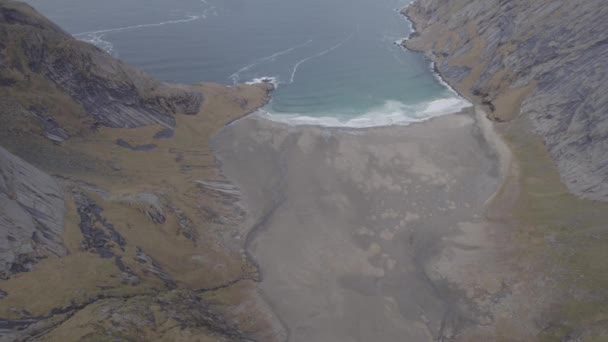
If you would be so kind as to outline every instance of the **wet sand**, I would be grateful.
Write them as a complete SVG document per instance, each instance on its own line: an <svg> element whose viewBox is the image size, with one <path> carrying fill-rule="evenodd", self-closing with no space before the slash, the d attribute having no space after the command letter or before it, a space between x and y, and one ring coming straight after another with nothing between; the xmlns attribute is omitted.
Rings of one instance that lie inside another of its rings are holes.
<svg viewBox="0 0 608 342"><path fill-rule="evenodd" d="M493 297L501 295L500 277L492 272L485 274L481 269L494 269L495 250L488 232L495 230L484 218L487 202L501 185L500 155L488 141L487 125L470 109L414 125L353 130L307 126L288 126L251 115L227 126L212 142L226 176L241 188L249 213L249 226L253 227L244 245L259 265L262 275L260 291L282 321L291 341L430 341L446 339L472 325L482 324ZM485 284L483 301L467 283Z"/></svg>

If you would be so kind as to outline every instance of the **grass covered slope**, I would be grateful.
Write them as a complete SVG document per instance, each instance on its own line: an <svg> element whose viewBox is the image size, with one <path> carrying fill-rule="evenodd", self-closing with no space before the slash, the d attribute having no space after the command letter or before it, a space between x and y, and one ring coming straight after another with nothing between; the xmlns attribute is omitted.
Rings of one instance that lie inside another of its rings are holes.
<svg viewBox="0 0 608 342"><path fill-rule="evenodd" d="M608 53L607 6L601 1L463 1L419 0L403 12L415 23L417 32L404 44L409 48L423 51L433 60L442 76L462 94L486 109L495 126L506 140L514 156L505 185L493 202L488 215L492 220L509 224L508 237L502 244L509 247L516 258L508 263L516 275L509 287L515 297L523 298L518 305L511 304L512 316L503 316L489 335L498 340L585 341L608 341L608 267L605 262L608 242L608 204L602 202L608 200L607 164L608 100L606 57ZM512 324L514 316L527 324Z"/></svg>
<svg viewBox="0 0 608 342"><path fill-rule="evenodd" d="M90 45L75 40L30 7L19 2L2 0L0 4L0 149L0 234L7 239L0 244L0 341L44 340L49 341L152 340L197 341L274 340L278 324L256 296L257 270L241 251L240 237L247 233L244 223L247 214L241 203L239 192L223 177L209 148L209 138L229 122L264 105L271 87L265 84L228 87L211 84L188 86L161 83Z"/></svg>
<svg viewBox="0 0 608 342"><path fill-rule="evenodd" d="M536 133L540 134L558 167L563 181L573 193L585 198L608 201L608 155L605 151L608 145L608 79L606 63L608 56L608 9L603 0L565 1L537 1L521 0L511 1L419 0L407 9L407 15L414 21L418 33L405 44L410 48L425 51L430 58L437 62L437 67L444 77L462 93L476 99L478 103L485 105L496 121L509 121L521 115L528 117Z"/></svg>

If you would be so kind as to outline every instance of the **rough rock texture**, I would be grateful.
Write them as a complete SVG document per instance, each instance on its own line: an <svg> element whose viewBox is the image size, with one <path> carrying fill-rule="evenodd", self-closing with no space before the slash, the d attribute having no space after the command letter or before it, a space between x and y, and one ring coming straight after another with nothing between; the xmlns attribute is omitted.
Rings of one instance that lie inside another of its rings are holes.
<svg viewBox="0 0 608 342"><path fill-rule="evenodd" d="M205 188L199 182L231 184L223 177L209 148L208 139L228 123L266 104L270 85L241 85L227 87L215 84L175 85L159 82L89 44L77 41L25 4L9 0L0 0L0 183L0 341L276 341L281 326L256 291L257 269L242 251L242 241L234 237L249 230L237 190L229 194Z"/></svg>
<svg viewBox="0 0 608 342"><path fill-rule="evenodd" d="M608 19L608 7L604 0L567 0L545 1L517 0L418 0L407 9L406 13L415 24L417 32L405 43L407 47L427 52L443 76L461 92L486 105L491 113L491 117L498 121L508 121L520 114L531 118L536 132L541 135L559 169L563 181L573 193L585 198L608 201Z"/></svg>
<svg viewBox="0 0 608 342"><path fill-rule="evenodd" d="M139 145L135 146L131 145L128 141L126 141L123 139L117 139L116 144L119 146L130 149L136 151L148 151L152 150L156 148L156 145L154 144Z"/></svg>
<svg viewBox="0 0 608 342"><path fill-rule="evenodd" d="M13 273L27 271L38 259L50 256L62 256L67 253L61 238L64 228L64 202L62 190L53 178L0 147L0 277L5 279Z"/></svg>
<svg viewBox="0 0 608 342"><path fill-rule="evenodd" d="M506 297L514 298L495 306L495 324L478 327L480 331L461 332L455 339L461 341L608 341L608 266L605 262L608 242L608 217L607 147L608 115L606 75L608 46L607 6L604 1L593 0L579 1L418 0L403 12L415 23L416 31L404 45L409 48L424 51L450 85L484 109L495 122L493 126L513 154L502 188L493 199L486 215L489 220L506 224L506 238L492 238L510 252L497 258L499 265L513 265L514 274L505 276ZM485 286L466 280L460 287L477 291ZM466 266L476 263L468 258ZM461 269L455 267L453 271L462 274Z"/></svg>
<svg viewBox="0 0 608 342"><path fill-rule="evenodd" d="M124 237L116 230L113 224L109 222L103 215L103 209L87 196L83 193L75 190L74 195L75 202L77 206L77 212L80 218L79 227L83 237L81 244L81 249L89 251L93 251L98 254L101 258L110 258L114 257L113 248L119 248L123 250L126 244Z"/></svg>
<svg viewBox="0 0 608 342"><path fill-rule="evenodd" d="M175 124L174 113L197 114L204 97L199 90L182 86L169 85L158 81L89 44L78 41L38 14L30 7L21 3L5 0L0 8L0 91L7 86L23 89L34 85L52 94L58 90L72 98L92 119L89 124L94 127L100 125L112 127L131 128L154 124L159 124L165 127L173 127ZM52 140L63 141L68 136L59 123L43 119L49 117L48 113L41 118L42 124ZM42 102L28 108L38 116L53 109Z"/></svg>
<svg viewBox="0 0 608 342"><path fill-rule="evenodd" d="M202 101L202 95L193 91L174 92L167 86L149 77L141 72L102 52L94 46L71 39L57 46L48 60L41 60L37 69L41 71L60 88L80 103L100 124L112 127L119 127L130 128L153 124L160 124L166 127L173 127L175 123L172 114L178 112L192 114L197 112Z"/></svg>

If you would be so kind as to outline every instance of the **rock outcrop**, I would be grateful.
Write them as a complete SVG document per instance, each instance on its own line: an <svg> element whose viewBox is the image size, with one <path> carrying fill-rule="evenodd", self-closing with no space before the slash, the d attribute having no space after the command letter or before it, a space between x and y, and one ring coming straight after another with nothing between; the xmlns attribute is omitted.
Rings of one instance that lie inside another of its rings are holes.
<svg viewBox="0 0 608 342"><path fill-rule="evenodd" d="M417 0L402 12L414 22L415 32L404 44L407 48L422 51L434 62L436 70L461 94L472 101L494 121L494 130L505 142L513 156L507 160L503 186L489 202L485 215L489 221L503 225L493 236L499 256L490 270L476 272L484 277L498 269L501 276L500 298L492 299L492 310L488 320L468 331L457 331L450 341L608 341L606 318L608 314L608 267L604 261L608 236L607 218L608 202L608 23L608 6L602 0L544 1L518 0ZM469 280L457 284L463 291L480 293L488 283ZM465 270L475 264L474 258L467 257ZM455 272L462 275L463 269L455 268Z"/></svg>
<svg viewBox="0 0 608 342"><path fill-rule="evenodd" d="M239 195L209 191L196 182L220 183L232 186L222 175L209 146L209 138L230 122L266 104L271 86L265 84L228 87L215 84L177 85L160 82L89 44L76 40L23 2L0 0L0 197L0 341L178 340L183 341L275 341L280 324L256 293L257 271L254 264L241 252L242 242L234 238L248 229Z"/></svg>
<svg viewBox="0 0 608 342"><path fill-rule="evenodd" d="M435 62L438 70L457 90L487 107L491 117L498 121L508 121L518 116L530 117L536 132L542 136L547 147L558 167L563 181L574 194L594 200L608 201L608 19L608 7L603 0L552 1L506 0L418 0L404 12L415 23L416 33L404 44L409 48L424 51Z"/></svg>
<svg viewBox="0 0 608 342"><path fill-rule="evenodd" d="M15 89L26 89L34 86L51 95L60 92L68 96L79 105L80 114L89 116L89 126L94 127L100 126L131 128L155 124L170 128L175 125L174 114L179 113L196 115L203 101L203 93L191 87L169 85L158 81L89 44L77 40L38 14L30 6L14 1L4 0L0 11L0 88L9 86ZM28 99L26 108L38 115L45 113L42 123L52 140L61 141L66 139L67 132L58 133L62 123L47 119L62 109L47 105L44 100Z"/></svg>
<svg viewBox="0 0 608 342"><path fill-rule="evenodd" d="M55 179L0 147L0 278L6 279L12 274L30 270L31 266L39 259L51 256L65 256L67 251L61 238L64 228L64 219L65 207L62 191Z"/></svg>

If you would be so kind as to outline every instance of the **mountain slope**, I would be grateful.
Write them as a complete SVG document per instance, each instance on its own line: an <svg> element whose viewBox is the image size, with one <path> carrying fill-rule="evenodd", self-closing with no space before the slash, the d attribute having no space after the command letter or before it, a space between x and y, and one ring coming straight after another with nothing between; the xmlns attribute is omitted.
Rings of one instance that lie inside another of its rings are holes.
<svg viewBox="0 0 608 342"><path fill-rule="evenodd" d="M491 0L418 0L403 11L415 24L416 32L405 43L406 47L424 52L435 63L436 69L450 85L485 111L494 122L493 127L505 141L513 155L502 189L492 200L486 217L504 227L493 235L497 248L502 255L497 265L501 270L504 293L485 323L467 331L458 332L452 339L459 341L608 341L608 266L605 262L608 240L608 140L608 63L608 7L600 0L569 1ZM473 281L457 284L464 289L483 290L488 284ZM476 264L468 260L469 268Z"/></svg>
<svg viewBox="0 0 608 342"><path fill-rule="evenodd" d="M406 12L416 25L418 33L406 43L407 47L426 52L446 79L464 94L475 98L487 106L492 118L499 121L508 121L519 116L530 118L536 132L542 136L559 169L563 181L573 193L585 198L608 201L608 98L608 20L608 7L603 0L555 1L502 0L480 1L468 1L418 0Z"/></svg>
<svg viewBox="0 0 608 342"><path fill-rule="evenodd" d="M53 341L146 340L216 341L274 340L282 328L256 295L257 270L242 252L238 236L246 234L250 223L238 191L223 191L232 186L221 173L209 148L209 140L223 125L264 105L271 87L265 84L228 87L208 83L189 86L162 83L91 45L76 40L25 4L8 0L0 0L0 165L0 277L0 341Z"/></svg>

